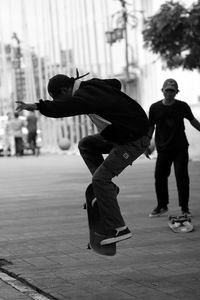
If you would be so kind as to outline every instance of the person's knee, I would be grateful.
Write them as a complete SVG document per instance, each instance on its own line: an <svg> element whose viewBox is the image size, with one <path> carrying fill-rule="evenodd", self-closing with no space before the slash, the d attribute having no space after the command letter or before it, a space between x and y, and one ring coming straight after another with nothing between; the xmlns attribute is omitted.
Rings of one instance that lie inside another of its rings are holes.
<svg viewBox="0 0 200 300"><path fill-rule="evenodd" d="M93 186L102 185L104 184L105 177L104 179L100 172L95 172L92 177L92 182Z"/></svg>
<svg viewBox="0 0 200 300"><path fill-rule="evenodd" d="M92 183L95 185L103 185L107 183L108 182L110 182L114 175L113 174L110 170L103 165L101 165L96 171L93 175L92 179Z"/></svg>
<svg viewBox="0 0 200 300"><path fill-rule="evenodd" d="M78 148L80 152L85 150L87 147L87 137L85 137L81 139L78 144Z"/></svg>

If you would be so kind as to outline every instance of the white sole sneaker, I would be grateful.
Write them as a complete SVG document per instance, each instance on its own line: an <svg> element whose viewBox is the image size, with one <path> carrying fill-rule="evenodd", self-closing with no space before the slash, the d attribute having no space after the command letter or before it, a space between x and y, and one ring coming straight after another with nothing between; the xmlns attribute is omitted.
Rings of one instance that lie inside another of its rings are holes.
<svg viewBox="0 0 200 300"><path fill-rule="evenodd" d="M165 210L157 214L154 214L150 213L149 216L150 218L154 218L159 217L168 212L168 210Z"/></svg>
<svg viewBox="0 0 200 300"><path fill-rule="evenodd" d="M103 245L101 246L106 245L119 242L130 238L132 237L131 231L130 233L127 233L127 234L116 237L112 237L101 241L100 244Z"/></svg>

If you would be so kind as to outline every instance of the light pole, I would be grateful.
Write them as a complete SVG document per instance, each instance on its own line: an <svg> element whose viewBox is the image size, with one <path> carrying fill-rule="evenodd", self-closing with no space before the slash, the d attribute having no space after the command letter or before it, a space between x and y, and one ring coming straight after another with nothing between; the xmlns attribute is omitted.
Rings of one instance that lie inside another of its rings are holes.
<svg viewBox="0 0 200 300"><path fill-rule="evenodd" d="M16 33L14 32L12 36L12 39L16 41L17 45L17 47L15 47L15 51L14 55L17 60L18 63L17 66L20 70L21 66L21 42Z"/></svg>
<svg viewBox="0 0 200 300"><path fill-rule="evenodd" d="M130 79L130 75L129 68L130 63L129 62L129 52L128 33L128 18L131 17L131 21L130 23L132 27L136 27L137 23L137 18L132 14L127 11L126 2L125 0L119 0L121 4L122 8L122 10L117 12L111 16L113 18L117 15L116 22L117 27L109 31L105 31L106 37L106 42L109 43L112 47L112 44L123 39L124 39L125 43L125 72L127 83Z"/></svg>
<svg viewBox="0 0 200 300"><path fill-rule="evenodd" d="M123 0L118 0L121 2L122 8L122 17L124 25L124 31L125 47L125 56L126 66L125 68L126 72L126 76L128 82L130 78L129 68L129 64L128 47L128 37L127 24L128 18L126 6L126 2Z"/></svg>
<svg viewBox="0 0 200 300"><path fill-rule="evenodd" d="M21 42L16 33L14 32L12 36L12 38L15 42L16 45L14 46L13 44L13 66L15 70L16 91L17 95L17 100L23 101L23 81L21 63L21 59L22 55L21 50Z"/></svg>

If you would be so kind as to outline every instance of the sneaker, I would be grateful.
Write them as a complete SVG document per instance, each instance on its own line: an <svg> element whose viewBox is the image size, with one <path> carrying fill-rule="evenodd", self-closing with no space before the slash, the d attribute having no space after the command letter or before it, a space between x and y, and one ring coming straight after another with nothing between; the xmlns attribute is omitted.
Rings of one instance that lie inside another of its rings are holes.
<svg viewBox="0 0 200 300"><path fill-rule="evenodd" d="M192 215L188 208L186 209L182 209L182 214L188 217L192 217Z"/></svg>
<svg viewBox="0 0 200 300"><path fill-rule="evenodd" d="M167 207L161 208L158 206L149 214L149 217L158 217L162 215L168 211L168 208Z"/></svg>
<svg viewBox="0 0 200 300"><path fill-rule="evenodd" d="M116 229L112 231L112 233L105 236L105 237L101 242L100 244L102 245L106 245L122 241L123 240L127 239L132 237L132 235L129 229L128 228L127 226L125 229L120 231Z"/></svg>

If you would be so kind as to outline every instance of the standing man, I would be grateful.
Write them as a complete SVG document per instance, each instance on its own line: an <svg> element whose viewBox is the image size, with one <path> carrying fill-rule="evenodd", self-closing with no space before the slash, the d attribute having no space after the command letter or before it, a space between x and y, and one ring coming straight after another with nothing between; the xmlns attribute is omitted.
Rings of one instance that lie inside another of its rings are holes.
<svg viewBox="0 0 200 300"><path fill-rule="evenodd" d="M14 138L15 142L15 155L18 156L23 156L24 152L23 134L22 128L26 126L25 125L23 121L19 118L19 116L18 112L15 112L14 114L14 118L11 122L11 125Z"/></svg>
<svg viewBox="0 0 200 300"><path fill-rule="evenodd" d="M36 146L37 130L37 125L38 119L35 113L35 111L30 111L26 121L27 121L27 126L28 134L27 139L29 146L34 154L36 153L36 149L37 145Z"/></svg>
<svg viewBox="0 0 200 300"><path fill-rule="evenodd" d="M104 226L104 230L101 243L103 245L121 241L131 237L131 233L127 226L121 214L117 199L118 187L111 181L114 177L119 175L126 167L130 165L145 151L149 144L149 139L147 135L149 127L148 119L142 107L135 101L121 91L121 83L116 79L108 79L104 80L95 78L85 81L78 80L85 75L79 77L77 71L77 77L75 78L60 74L53 77L49 80L48 87L48 92L54 101L47 101L40 100L39 103L27 104L19 101L17 110L38 110L47 117L58 118L84 114L88 114L99 130L99 134L85 137L79 143L79 151L92 175L92 182L100 213ZM104 161L103 154L109 154Z"/></svg>
<svg viewBox="0 0 200 300"><path fill-rule="evenodd" d="M7 120L4 131L5 135L5 142L4 155L7 156L14 156L15 154L15 143L13 134L12 123L13 117L11 112L8 112L7 115Z"/></svg>
<svg viewBox="0 0 200 300"><path fill-rule="evenodd" d="M168 178L170 174L172 162L174 164L174 168L178 192L179 204L183 214L191 215L188 204L189 200L189 186L188 163L189 159L188 154L188 143L185 132L184 119L188 119L193 127L200 131L200 124L193 114L188 104L187 103L176 99L175 97L179 91L177 82L173 79L167 79L163 85L162 90L164 97L163 99L151 105L149 113L150 126L149 135L151 138L156 127L155 136L155 143L158 155L157 156L155 171L155 187L157 199L157 207L151 212L150 217L160 216L168 211L169 196L168 193Z"/></svg>

